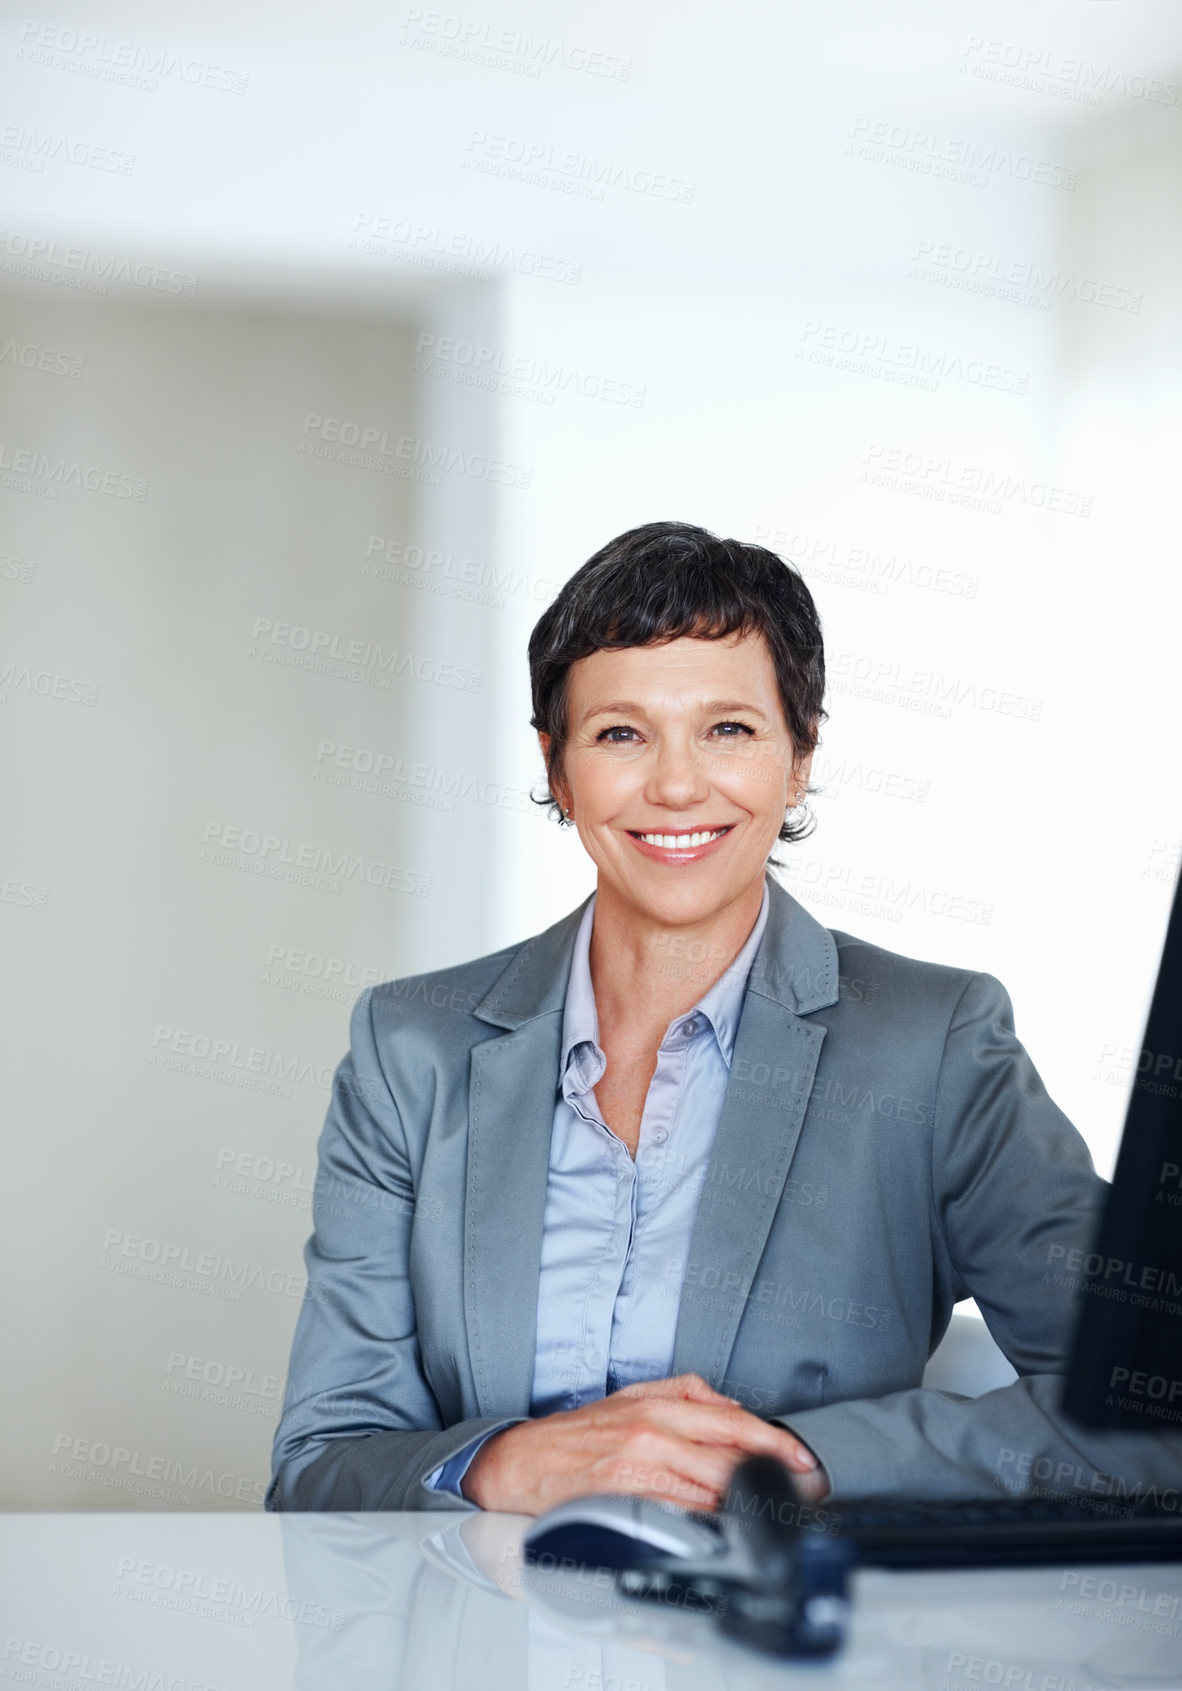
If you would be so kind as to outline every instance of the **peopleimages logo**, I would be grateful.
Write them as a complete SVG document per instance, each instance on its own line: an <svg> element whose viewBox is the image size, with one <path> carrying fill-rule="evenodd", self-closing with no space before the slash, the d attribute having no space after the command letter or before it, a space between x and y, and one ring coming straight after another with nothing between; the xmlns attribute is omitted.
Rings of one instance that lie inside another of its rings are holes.
<svg viewBox="0 0 1182 1691"><path fill-rule="evenodd" d="M1159 1375L1151 1375L1146 1371L1132 1371L1124 1367L1114 1367L1111 1373L1109 1384L1112 1390L1123 1389L1130 1395L1155 1401L1165 1401L1171 1404L1182 1399L1182 1379L1174 1379Z"/></svg>
<svg viewBox="0 0 1182 1691"><path fill-rule="evenodd" d="M188 274L134 260L128 255L99 252L82 246L65 244L51 238L4 230L0 232L0 267L13 273L31 275L67 286L79 286L90 292L105 293L110 282L122 282L190 298L197 293L198 279Z"/></svg>
<svg viewBox="0 0 1182 1691"><path fill-rule="evenodd" d="M0 665L0 704L7 702L10 691L15 690L59 701L94 706L98 702L99 684L46 669L38 669L31 665L8 662Z"/></svg>
<svg viewBox="0 0 1182 1691"><path fill-rule="evenodd" d="M971 599L977 598L981 578L942 565L936 566L863 546L786 527L773 529L770 525L756 525L754 539L787 557L812 580L816 578L884 595L895 584Z"/></svg>
<svg viewBox="0 0 1182 1691"><path fill-rule="evenodd" d="M451 231L388 214L361 211L356 218L348 249L408 265L489 281L495 273L511 272L566 285L579 285L583 267L565 258L460 231Z"/></svg>
<svg viewBox="0 0 1182 1691"><path fill-rule="evenodd" d="M240 1623L253 1630L256 1619L265 1616L340 1631L346 1617L341 1609L260 1587L250 1587L230 1578L212 1575L204 1569L188 1569L124 1555L116 1562L114 1595L145 1600L166 1597L172 1600L159 1606L182 1610L206 1618L223 1619L222 1611L237 1611ZM255 1500L261 1500L265 1482L250 1482Z"/></svg>
<svg viewBox="0 0 1182 1691"><path fill-rule="evenodd" d="M446 802L442 807L454 811L456 798L466 798L478 803L512 809L521 814L531 814L534 808L527 790L511 788L471 773L445 770L439 767L403 759L401 755L322 740L317 747L315 777L339 785L346 784L382 795L406 799L407 791L433 795ZM334 775L333 767L346 773L341 776Z"/></svg>
<svg viewBox="0 0 1182 1691"><path fill-rule="evenodd" d="M195 1491L242 1502L262 1503L266 1481L221 1473L160 1454L153 1454L60 1431L55 1438L49 1472L64 1478L79 1478L91 1483L189 1504Z"/></svg>
<svg viewBox="0 0 1182 1691"><path fill-rule="evenodd" d="M27 62L49 66L153 92L157 91L160 78L181 84L237 94L245 93L249 79L246 73L168 51L73 28L26 20L21 31L16 58Z"/></svg>
<svg viewBox="0 0 1182 1691"><path fill-rule="evenodd" d="M411 7L405 12L399 44L535 78L540 77L544 68L557 67L610 80L629 81L634 61L580 44L557 41L548 36L535 37L525 31L442 10Z"/></svg>
<svg viewBox="0 0 1182 1691"><path fill-rule="evenodd" d="M301 1299L308 1284L304 1274L207 1251L199 1251L186 1244L107 1228L103 1240L99 1268L197 1291L239 1302L242 1287Z"/></svg>
<svg viewBox="0 0 1182 1691"><path fill-rule="evenodd" d="M499 607L504 605L506 595L517 594L540 603L546 602L558 592L561 582L549 578L531 575L509 563L503 570L494 564L460 558L454 553L378 536L370 536L366 544L361 574L410 585L445 577L466 592L477 589L490 589L487 597ZM370 562L376 555L391 569Z"/></svg>
<svg viewBox="0 0 1182 1691"><path fill-rule="evenodd" d="M305 415L300 449L318 455L315 446L305 445L309 440L346 448L357 448L359 457L405 461L433 473L441 469L515 488L528 489L532 479L532 468L513 464L453 445L405 435L391 436L390 429L343 419L329 418L310 412Z"/></svg>
<svg viewBox="0 0 1182 1691"><path fill-rule="evenodd" d="M905 341L878 331L867 331L840 324L807 321L794 357L859 374L873 375L936 391L939 379L951 379L970 385L1025 396L1029 383L1029 372L1016 370L996 362L911 341Z"/></svg>
<svg viewBox="0 0 1182 1691"><path fill-rule="evenodd" d="M432 658L325 630L260 616L254 621L248 655L264 661L308 670L389 691L392 679L404 676L456 690L478 692L482 686L483 672L458 667Z"/></svg>
<svg viewBox="0 0 1182 1691"><path fill-rule="evenodd" d="M1083 276L1057 268L1049 269L1034 261L1012 260L991 252L923 238L918 244L908 276L1047 310L1058 297L1111 309L1140 313L1143 299L1142 291L1119 286L1092 276Z"/></svg>
<svg viewBox="0 0 1182 1691"><path fill-rule="evenodd" d="M502 392L511 397L529 398L551 405L559 393L638 409L643 405L647 390L630 382L525 354L509 355L503 348L423 331L418 336L412 372L439 375Z"/></svg>
<svg viewBox="0 0 1182 1691"><path fill-rule="evenodd" d="M0 128L0 153L5 164L42 174L47 162L59 162L109 173L132 175L137 157L75 137L69 137L29 129L24 124L14 123Z"/></svg>
<svg viewBox="0 0 1182 1691"><path fill-rule="evenodd" d="M980 187L987 186L994 177L1002 176L1035 184L1071 190L1077 185L1078 172L1063 164L972 141L963 137L951 137L898 122L860 117L855 121L846 149L848 155Z"/></svg>
<svg viewBox="0 0 1182 1691"><path fill-rule="evenodd" d="M566 192L585 191L583 196L603 200L605 188L621 187L625 190L663 200L691 204L696 190L696 182L596 155L589 155L529 138L472 130L463 167Z"/></svg>
<svg viewBox="0 0 1182 1691"><path fill-rule="evenodd" d="M291 1084L305 1084L327 1089L331 1086L334 1063L317 1064L305 1056L293 1056L262 1048L245 1046L238 1039L213 1037L206 1033L158 1024L155 1029L149 1066L186 1072L199 1072L197 1065L210 1068L215 1078L224 1078L235 1084L249 1085L254 1077L264 1076ZM290 1097L290 1089L282 1094Z"/></svg>
<svg viewBox="0 0 1182 1691"><path fill-rule="evenodd" d="M908 670L905 665L866 654L837 651L830 662L831 690L946 718L951 716L953 707L961 706L1032 722L1040 721L1044 700L938 671Z"/></svg>
<svg viewBox="0 0 1182 1691"><path fill-rule="evenodd" d="M0 342L0 362L6 362L42 373L79 379L83 372L85 361L82 357L10 337Z"/></svg>
<svg viewBox="0 0 1182 1691"><path fill-rule="evenodd" d="M1115 93L1171 106L1180 104L1179 84L1116 66L1073 57L1064 57L1053 50L972 34L964 50L960 73L1086 104L1100 105L1104 94Z"/></svg>
<svg viewBox="0 0 1182 1691"><path fill-rule="evenodd" d="M1085 518L1091 515L1092 496L990 466L960 463L949 457L886 443L872 443L867 449L858 479L876 485L1000 515L1005 502Z"/></svg>
<svg viewBox="0 0 1182 1691"><path fill-rule="evenodd" d="M1086 1253L1080 1248L1069 1249L1061 1244L1050 1244L1047 1254L1048 1265L1061 1261L1068 1272L1082 1275L1093 1281L1138 1291L1159 1292L1170 1298L1182 1298L1182 1277L1171 1269L1132 1262L1116 1256L1104 1256L1098 1252Z"/></svg>
<svg viewBox="0 0 1182 1691"><path fill-rule="evenodd" d="M280 1375L256 1373L255 1369L180 1352L169 1352L163 1389L171 1394L265 1415L275 1413L279 1402L282 1381Z"/></svg>
<svg viewBox="0 0 1182 1691"><path fill-rule="evenodd" d="M142 503L147 499L149 488L147 479L125 474L96 465L54 456L49 453L0 441L0 468L9 484L12 477L24 478L30 490L44 486L46 497L56 498L59 487L70 487Z"/></svg>
<svg viewBox="0 0 1182 1691"><path fill-rule="evenodd" d="M323 883L323 890L338 892L346 881L422 896L429 895L433 877L340 850L252 829L209 822L204 827L198 861L236 868L278 879L288 879L307 885Z"/></svg>

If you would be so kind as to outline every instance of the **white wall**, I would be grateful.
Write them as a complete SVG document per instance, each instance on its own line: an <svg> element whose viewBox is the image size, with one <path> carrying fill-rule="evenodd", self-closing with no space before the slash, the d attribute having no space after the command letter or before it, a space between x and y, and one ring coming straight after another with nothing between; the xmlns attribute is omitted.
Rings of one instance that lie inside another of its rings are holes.
<svg viewBox="0 0 1182 1691"><path fill-rule="evenodd" d="M52 351L49 370L17 365L1 405L8 448L47 456L9 489L0 686L4 712L6 1133L6 1356L23 1359L8 1407L0 1491L9 1507L216 1507L258 1504L300 1292L317 1134L359 986L436 960L440 930L480 947L484 887L468 870L490 808L455 795L457 774L480 769L487 679L481 622L448 605L443 627L434 601L387 558L411 558L428 511L434 540L464 550L482 521L485 483L438 471L438 487L331 457L350 425L389 432L367 461L402 468L394 443L439 434L439 416L416 401L415 348L425 322L475 323L480 291L462 290L415 316L224 298L218 303L96 301L8 290L3 318L17 345ZM479 414L450 414L451 436L479 448ZM110 493L88 490L91 469L114 472Z"/></svg>

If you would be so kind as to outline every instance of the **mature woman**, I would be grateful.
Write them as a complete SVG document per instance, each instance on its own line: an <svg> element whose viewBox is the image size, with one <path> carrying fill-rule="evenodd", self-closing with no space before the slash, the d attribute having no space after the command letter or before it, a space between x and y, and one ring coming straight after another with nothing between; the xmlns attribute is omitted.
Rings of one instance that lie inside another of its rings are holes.
<svg viewBox="0 0 1182 1691"><path fill-rule="evenodd" d="M772 553L681 524L655 523L619 536L582 566L539 620L529 643L534 715L552 798L597 867L596 893L546 932L475 962L367 989L357 1004L322 1138L308 1273L267 1507L291 1509L492 1508L534 1513L577 1494L616 1489L712 1508L742 1453L770 1451L791 1466L805 1495L989 1498L1053 1464L1078 1487L1145 1447L1145 1435L1075 1433L1055 1407L1073 1312L1049 1265L1090 1242L1102 1188L1081 1138L1049 1098L1015 1033L1006 991L990 976L908 959L822 927L765 872L773 847L806 831L808 771L823 713L824 657L815 606L798 573ZM973 1295L1020 1379L975 1401L921 1387L924 1367L960 1298Z"/></svg>

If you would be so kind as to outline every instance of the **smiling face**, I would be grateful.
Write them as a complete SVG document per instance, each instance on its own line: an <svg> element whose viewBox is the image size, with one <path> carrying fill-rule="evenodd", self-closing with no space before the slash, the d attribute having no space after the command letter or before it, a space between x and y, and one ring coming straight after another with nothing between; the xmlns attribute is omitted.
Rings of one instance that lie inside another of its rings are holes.
<svg viewBox="0 0 1182 1691"><path fill-rule="evenodd" d="M599 898L628 907L633 917L670 927L707 922L746 897L759 902L765 865L788 808L807 784L811 752L798 759L783 713L771 654L761 633L712 639L684 637L658 645L598 651L570 666L564 778L555 782L554 794L572 815L584 845L597 866ZM550 737L540 733L544 756Z"/></svg>

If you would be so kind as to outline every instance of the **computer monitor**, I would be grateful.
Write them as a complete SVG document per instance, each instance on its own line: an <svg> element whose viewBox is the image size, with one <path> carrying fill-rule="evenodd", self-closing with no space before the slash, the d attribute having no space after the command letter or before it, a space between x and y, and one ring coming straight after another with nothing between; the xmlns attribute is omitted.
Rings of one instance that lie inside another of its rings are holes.
<svg viewBox="0 0 1182 1691"><path fill-rule="evenodd" d="M1078 1323L1062 1397L1063 1410L1084 1427L1182 1433L1182 878L1176 888L1159 971L1133 1085L1115 1172L1091 1254L1079 1265L1085 1282L1080 1294Z"/></svg>

